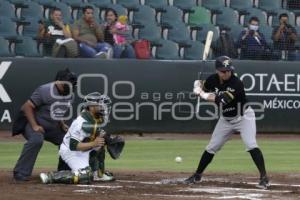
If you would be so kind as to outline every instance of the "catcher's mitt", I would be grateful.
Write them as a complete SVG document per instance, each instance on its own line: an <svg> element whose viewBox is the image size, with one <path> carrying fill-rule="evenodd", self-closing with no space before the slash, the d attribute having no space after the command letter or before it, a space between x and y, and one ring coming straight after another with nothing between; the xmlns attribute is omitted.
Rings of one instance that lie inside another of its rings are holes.
<svg viewBox="0 0 300 200"><path fill-rule="evenodd" d="M114 159L118 159L123 150L125 143L124 139L123 138L119 136L115 136L115 137L110 136L109 138L104 138L106 139L105 141L107 145L107 150L112 158Z"/></svg>

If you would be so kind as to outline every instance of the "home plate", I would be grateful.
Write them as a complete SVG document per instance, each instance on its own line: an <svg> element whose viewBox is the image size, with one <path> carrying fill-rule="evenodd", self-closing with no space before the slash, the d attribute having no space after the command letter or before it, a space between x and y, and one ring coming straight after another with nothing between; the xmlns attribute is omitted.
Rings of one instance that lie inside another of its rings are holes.
<svg viewBox="0 0 300 200"><path fill-rule="evenodd" d="M117 186L103 185L76 185L79 187L93 188L97 188L112 189L116 189L123 188L123 186Z"/></svg>

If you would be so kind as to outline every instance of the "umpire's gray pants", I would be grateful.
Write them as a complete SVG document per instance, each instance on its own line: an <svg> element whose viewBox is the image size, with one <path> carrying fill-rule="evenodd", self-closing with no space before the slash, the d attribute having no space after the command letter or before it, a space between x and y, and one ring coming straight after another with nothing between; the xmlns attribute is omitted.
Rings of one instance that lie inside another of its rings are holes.
<svg viewBox="0 0 300 200"><path fill-rule="evenodd" d="M210 141L207 147L206 146L206 151L212 154L214 154L218 152L222 147L230 138L232 134L236 132L240 132L241 137L246 147L247 152L248 151L258 147L256 140L256 121L255 114L252 108L248 107L245 111L243 116L229 121L225 119L223 118L225 117L220 117L215 128Z"/></svg>
<svg viewBox="0 0 300 200"><path fill-rule="evenodd" d="M52 127L43 123L44 126L43 126L46 132L45 133L37 132L34 131L29 123L26 126L25 131L23 135L27 141L24 145L23 149L14 169L14 173L16 176L16 174L20 175L24 177L28 177L32 174L33 168L39 152L42 147L44 140L46 140L56 145L60 145L62 142L64 136L64 132L57 126Z"/></svg>

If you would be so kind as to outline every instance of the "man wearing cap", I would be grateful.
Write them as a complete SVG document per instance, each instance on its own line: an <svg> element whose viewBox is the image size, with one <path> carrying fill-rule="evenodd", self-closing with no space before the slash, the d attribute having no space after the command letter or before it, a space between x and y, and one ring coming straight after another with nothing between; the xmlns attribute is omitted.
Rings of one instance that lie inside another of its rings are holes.
<svg viewBox="0 0 300 200"><path fill-rule="evenodd" d="M27 141L24 145L22 152L13 171L13 176L16 181L28 181L30 176L31 176L34 165L39 152L43 144L44 140L48 141L58 146L62 143L65 133L68 129L67 125L63 122L63 119L70 110L73 97L73 89L76 85L77 81L77 77L74 73L69 71L69 69L58 71L56 76L55 81L39 86L32 94L30 98L23 104L17 118L14 122L12 131L14 135L22 134Z"/></svg>
<svg viewBox="0 0 300 200"><path fill-rule="evenodd" d="M192 176L184 181L189 184L200 182L203 172L212 160L214 156L230 138L233 133L239 132L248 152L249 152L260 173L260 179L257 187L265 189L269 186L269 182L265 168L263 155L256 142L256 123L255 114L252 108L248 105L242 81L233 74L234 68L231 59L225 55L217 58L215 63L216 73L207 78L203 86L201 81L197 80L194 83L194 93L203 99L214 103L219 107L220 117L214 130L210 141L201 157L197 170Z"/></svg>

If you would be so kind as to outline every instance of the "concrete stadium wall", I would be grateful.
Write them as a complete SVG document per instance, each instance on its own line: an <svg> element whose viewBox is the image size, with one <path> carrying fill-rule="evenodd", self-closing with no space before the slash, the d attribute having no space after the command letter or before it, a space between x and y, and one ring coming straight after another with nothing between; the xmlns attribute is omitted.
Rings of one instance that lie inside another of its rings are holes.
<svg viewBox="0 0 300 200"><path fill-rule="evenodd" d="M73 107L76 114L76 107L81 101L80 95L95 91L106 93L112 98L114 105L110 123L108 129L114 131L157 132L210 132L215 124L217 116L212 114L213 106L202 101L200 108L200 113L195 113L197 98L190 94L195 79L203 72L201 76L203 78L214 72L213 62L189 61L163 61L153 60L149 61L137 60L112 60L76 59L0 58L0 129L10 129L15 114L37 86L53 80L57 70L68 67L80 76L78 91L76 91L76 99ZM237 75L243 80L249 100L263 106L263 113L257 111L256 115L263 119L257 120L258 132L299 132L300 128L298 119L300 106L300 71L298 62L274 62L252 61L234 61ZM257 109L260 105L252 105ZM208 116L209 120L205 120Z"/></svg>

